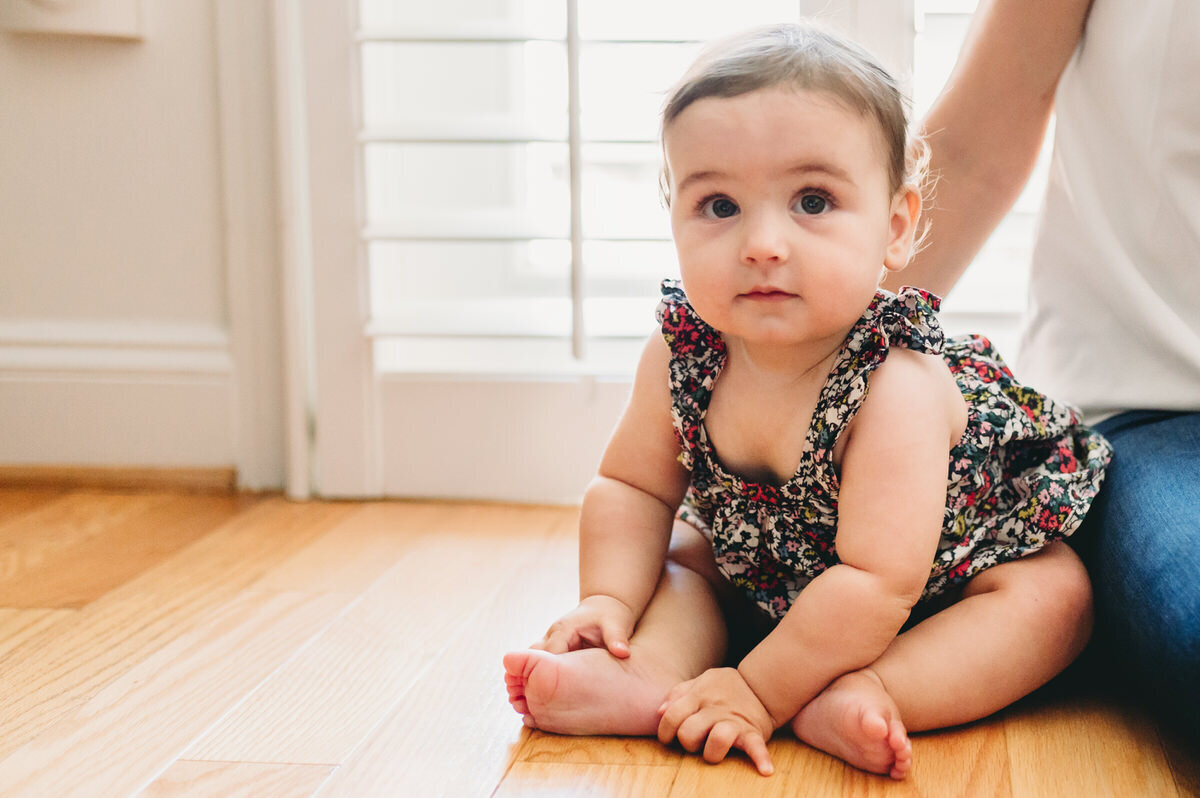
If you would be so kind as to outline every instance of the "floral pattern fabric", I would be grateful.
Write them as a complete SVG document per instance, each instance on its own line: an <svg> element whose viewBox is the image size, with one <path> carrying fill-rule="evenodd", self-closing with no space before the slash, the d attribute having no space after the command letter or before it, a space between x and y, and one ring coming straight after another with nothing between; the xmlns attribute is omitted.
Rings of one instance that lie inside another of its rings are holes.
<svg viewBox="0 0 1200 798"><path fill-rule="evenodd" d="M712 543L717 565L726 578L774 620L783 617L807 582L839 561L835 546L838 512L839 475L832 458L835 444L868 395L868 377L895 346L944 357L968 405L967 429L950 454L942 536L921 601L932 599L989 567L1027 555L1076 531L1099 488L1112 449L1102 437L1081 425L1077 411L1018 383L988 340L975 335L945 339L936 315L940 298L915 288L904 288L896 295L880 290L845 340L818 399L795 475L783 485L752 482L724 469L708 441L704 421L712 390L726 360L726 346L719 332L707 325L691 307L678 281L664 280L658 318L671 353L670 376L673 421L682 463L691 471L691 485L679 515L702 531Z"/></svg>

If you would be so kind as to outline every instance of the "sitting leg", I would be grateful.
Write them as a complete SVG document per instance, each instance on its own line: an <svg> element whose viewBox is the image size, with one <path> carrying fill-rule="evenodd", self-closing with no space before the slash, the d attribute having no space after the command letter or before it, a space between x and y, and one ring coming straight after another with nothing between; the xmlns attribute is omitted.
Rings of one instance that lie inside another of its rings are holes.
<svg viewBox="0 0 1200 798"><path fill-rule="evenodd" d="M986 570L968 583L960 600L898 636L880 658L869 667L836 680L797 714L792 726L799 739L866 769L902 777L911 763L911 753L890 744L900 722L899 733L952 726L985 717L1036 689L1066 667L1082 651L1091 630L1091 592L1086 572L1077 556L1061 541L1032 556ZM896 757L893 765L881 770L876 759L887 757L873 738L886 741Z"/></svg>
<svg viewBox="0 0 1200 798"><path fill-rule="evenodd" d="M674 561L674 556L667 564L658 587L630 640L630 657L619 660L603 648L585 648L558 655L533 649L509 653L504 659L510 703L521 713L527 726L561 734L655 735L659 722L658 709L672 687L722 663L726 644L724 621L712 587L707 578ZM679 549L675 541L681 536L700 536L679 521L671 543L673 556ZM695 566L696 551L685 545L682 559Z"/></svg>
<svg viewBox="0 0 1200 798"><path fill-rule="evenodd" d="M1116 453L1101 493L1081 532L1081 551L1095 583L1097 623L1095 649L1108 674L1113 663L1126 672L1125 682L1183 732L1193 745L1200 746L1200 439L1200 413L1180 414L1137 412L1124 414L1097 425L1113 444Z"/></svg>

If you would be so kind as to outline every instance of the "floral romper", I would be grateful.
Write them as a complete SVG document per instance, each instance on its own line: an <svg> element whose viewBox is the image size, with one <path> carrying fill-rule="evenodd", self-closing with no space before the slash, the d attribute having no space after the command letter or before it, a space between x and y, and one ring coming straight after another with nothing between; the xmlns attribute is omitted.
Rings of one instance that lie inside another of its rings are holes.
<svg viewBox="0 0 1200 798"><path fill-rule="evenodd" d="M838 513L839 474L831 456L838 438L856 414L868 392L868 375L887 358L890 346L943 355L969 407L966 431L950 453L945 512L940 543L922 597L923 603L992 566L1025 556L1076 531L1100 486L1112 450L1105 439L1081 425L1076 410L1017 383L988 340L974 335L945 339L936 315L941 299L916 288L902 288L898 295L879 290L844 342L818 399L795 476L783 485L753 483L725 470L709 443L703 423L713 388L724 364L727 350L719 332L705 323L692 309L678 281L664 280L658 318L671 353L670 378L674 430L681 447L680 462L691 471L691 485L678 515L701 530L712 543L716 562L723 575L772 619L782 618L807 582L839 561L835 547Z"/></svg>

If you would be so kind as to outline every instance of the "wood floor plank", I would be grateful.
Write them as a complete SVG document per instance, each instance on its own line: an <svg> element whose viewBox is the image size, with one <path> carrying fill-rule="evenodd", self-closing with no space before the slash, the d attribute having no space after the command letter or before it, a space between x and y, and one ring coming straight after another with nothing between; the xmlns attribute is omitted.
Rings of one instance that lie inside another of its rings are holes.
<svg viewBox="0 0 1200 798"><path fill-rule="evenodd" d="M78 566L78 551L105 548L108 540L129 526L130 520L170 501L169 497L159 494L130 495L93 492L77 492L0 525L0 606L12 608L77 608L87 602L79 593L86 592L89 599L97 589L89 584L75 587L71 582L77 577L90 583L94 576L105 579L110 568L88 570ZM120 569L116 557L107 565ZM119 552L118 548L107 548L109 556ZM64 586L72 595L62 596Z"/></svg>
<svg viewBox="0 0 1200 798"><path fill-rule="evenodd" d="M206 620L209 613L227 603L248 586L355 510L349 506L326 504L293 505L280 499L268 499L244 512L180 552L78 612L74 619L29 637L5 657L4 687L0 691L0 759L14 751L132 668Z"/></svg>
<svg viewBox="0 0 1200 798"><path fill-rule="evenodd" d="M499 589L496 580L482 577L492 572L505 574L530 556L521 548L544 538L563 511L531 510L515 513L486 510L490 522L485 534L463 529L465 520L481 515L480 508L466 506L436 521L417 524L426 532L397 563L364 594L358 603L185 754L189 759L268 762L341 763L378 724L457 633L460 625ZM401 512L407 525L423 517L404 507L391 510ZM386 508L375 508L371 516L388 518Z"/></svg>
<svg viewBox="0 0 1200 798"><path fill-rule="evenodd" d="M8 609L0 609L0 673L5 672L5 658L14 650L19 648L28 640L43 634L57 625L71 623L77 614L76 610Z"/></svg>
<svg viewBox="0 0 1200 798"><path fill-rule="evenodd" d="M1160 728L1160 737L1178 792L1182 798L1200 798L1200 744L1193 741L1190 745L1175 732Z"/></svg>
<svg viewBox="0 0 1200 798"><path fill-rule="evenodd" d="M361 592L389 568L412 547L414 542L428 535L457 512L452 506L443 503L401 502L374 502L353 506L351 515L286 561L268 571L258 583L264 588L280 590L315 590L327 592Z"/></svg>
<svg viewBox="0 0 1200 798"><path fill-rule="evenodd" d="M0 487L0 525L4 524L22 514L36 509L57 500L67 493L66 489L61 487L14 488L10 487Z"/></svg>
<svg viewBox="0 0 1200 798"><path fill-rule="evenodd" d="M333 770L333 766L257 763L199 762L180 759L140 794L140 798L241 798L308 798L319 788Z"/></svg>
<svg viewBox="0 0 1200 798"><path fill-rule="evenodd" d="M633 764L651 766L678 766L680 755L652 738L572 736L549 734L535 731L530 733L518 754L518 761L563 764Z"/></svg>
<svg viewBox="0 0 1200 798"><path fill-rule="evenodd" d="M246 509L254 499L224 495L123 494L80 491L27 513L0 527L0 606L14 608L80 608L157 564Z"/></svg>
<svg viewBox="0 0 1200 798"><path fill-rule="evenodd" d="M1013 794L1009 764L1010 760L1003 718L992 718L971 726L913 735L914 767L909 779L922 798L1010 798Z"/></svg>
<svg viewBox="0 0 1200 798"><path fill-rule="evenodd" d="M896 782L887 777L866 773L847 766L843 779L843 798L1011 798L1013 794L1009 771L1009 761L1003 719L993 719L969 726L913 735L914 769L904 781Z"/></svg>
<svg viewBox="0 0 1200 798"><path fill-rule="evenodd" d="M494 794L495 798L520 798L524 796L554 796L558 798L639 798L668 795L675 777L676 768L637 765L595 764L571 764L536 762L517 762ZM730 797L738 793L726 793Z"/></svg>
<svg viewBox="0 0 1200 798"><path fill-rule="evenodd" d="M746 757L737 755L717 765L709 765L700 756L689 755L683 758L669 798L726 798L730 796L754 795L758 798L790 798L801 795L811 798L842 798L842 777L847 768L842 762L785 737L772 739L768 746L776 772L768 777L761 776Z"/></svg>
<svg viewBox="0 0 1200 798"><path fill-rule="evenodd" d="M430 657L429 666L388 715L323 787L319 796L388 796L400 794L428 796L488 795L501 781L524 741L524 728L507 703L501 660L506 651L525 646L539 635L560 608L576 600L575 558L577 514L573 511L560 511L555 534L548 539L512 543L513 558L500 558L482 572L469 575L470 580L492 584L496 588L468 619L443 651Z"/></svg>
<svg viewBox="0 0 1200 798"><path fill-rule="evenodd" d="M127 795L141 790L168 767L190 743L292 655L346 605L341 594L263 593L248 591L216 610L207 623L174 640L90 697L76 712L71 713L0 761L0 794L7 796L72 796Z"/></svg>
<svg viewBox="0 0 1200 798"><path fill-rule="evenodd" d="M1009 709L1005 715L1005 729L1014 797L1053 798L1065 795L1137 796L1147 798L1176 798L1179 793L1152 725L1144 716L1118 711L1112 704L1087 697L1078 697L1071 700L1030 701ZM1053 777L1039 763L1054 762L1057 775Z"/></svg>

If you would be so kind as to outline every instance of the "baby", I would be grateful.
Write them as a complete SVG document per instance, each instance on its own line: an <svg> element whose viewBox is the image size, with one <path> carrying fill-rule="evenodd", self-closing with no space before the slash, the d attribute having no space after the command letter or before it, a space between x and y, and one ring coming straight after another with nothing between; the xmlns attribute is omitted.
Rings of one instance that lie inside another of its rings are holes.
<svg viewBox="0 0 1200 798"><path fill-rule="evenodd" d="M993 713L1051 679L1078 655L1091 633L1091 592L1085 569L1063 539L1075 532L1100 485L1111 448L1081 424L1075 411L1017 383L988 341L975 336L946 340L935 315L940 299L913 287L893 295L878 288L884 274L904 269L913 249L922 203L921 142L908 140L904 102L893 79L861 48L815 26L781 25L751 31L709 48L669 96L662 118L663 180L683 280L664 282L657 334L644 347L631 396L583 502L580 533L580 604L553 624L538 643L504 657L509 698L527 726L564 734L656 735L717 763L736 746L766 775L773 771L765 741L785 725L805 742L865 770L903 778L913 765L909 732L958 725Z"/></svg>

